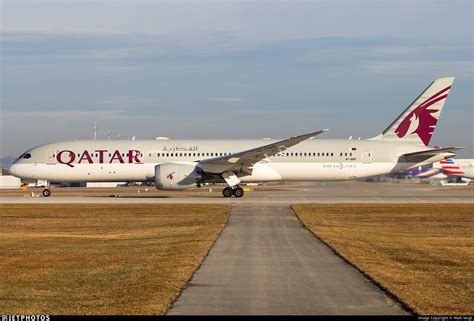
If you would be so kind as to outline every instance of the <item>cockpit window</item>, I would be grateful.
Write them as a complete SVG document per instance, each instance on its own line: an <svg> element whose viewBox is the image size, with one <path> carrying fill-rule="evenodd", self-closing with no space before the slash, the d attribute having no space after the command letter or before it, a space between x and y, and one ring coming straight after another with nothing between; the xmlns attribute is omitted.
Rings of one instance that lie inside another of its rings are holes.
<svg viewBox="0 0 474 321"><path fill-rule="evenodd" d="M27 154L24 154L22 158L28 159L31 158L31 154L29 153L25 153Z"/></svg>

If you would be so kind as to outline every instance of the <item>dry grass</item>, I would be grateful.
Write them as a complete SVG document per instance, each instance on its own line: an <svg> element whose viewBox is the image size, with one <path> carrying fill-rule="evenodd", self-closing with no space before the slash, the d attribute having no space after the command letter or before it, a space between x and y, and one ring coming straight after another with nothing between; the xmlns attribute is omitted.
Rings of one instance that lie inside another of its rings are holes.
<svg viewBox="0 0 474 321"><path fill-rule="evenodd" d="M164 314L207 254L213 243L226 224L230 213L230 207L217 205L0 205L0 311L5 314Z"/></svg>
<svg viewBox="0 0 474 321"><path fill-rule="evenodd" d="M324 241L342 256L367 274L419 314L474 314L474 204L358 204L314 205L296 205L292 207L299 218L312 232Z"/></svg>

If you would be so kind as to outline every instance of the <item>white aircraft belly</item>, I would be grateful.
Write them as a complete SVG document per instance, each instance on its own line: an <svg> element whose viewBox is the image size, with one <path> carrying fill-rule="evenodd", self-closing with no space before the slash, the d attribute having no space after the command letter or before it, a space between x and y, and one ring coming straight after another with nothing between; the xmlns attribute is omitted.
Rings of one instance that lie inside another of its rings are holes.
<svg viewBox="0 0 474 321"><path fill-rule="evenodd" d="M383 174L391 171L395 165L394 163L334 163L311 163L278 163L256 164L251 176L246 176L241 178L242 182L282 181L328 181L347 180L361 177L365 177Z"/></svg>

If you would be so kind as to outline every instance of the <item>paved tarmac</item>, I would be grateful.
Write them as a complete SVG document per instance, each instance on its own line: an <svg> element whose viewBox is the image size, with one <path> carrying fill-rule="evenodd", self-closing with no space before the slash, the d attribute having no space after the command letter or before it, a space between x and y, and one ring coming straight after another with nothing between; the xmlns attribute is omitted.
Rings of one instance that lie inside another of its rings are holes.
<svg viewBox="0 0 474 321"><path fill-rule="evenodd" d="M170 315L189 314L308 314L408 314L401 307L385 295L382 291L367 280L356 270L341 259L303 227L292 212L289 206L235 205L228 224L202 265L194 275L188 286L169 311Z"/></svg>
<svg viewBox="0 0 474 321"><path fill-rule="evenodd" d="M233 198L223 198L221 193L222 187L213 187L210 193L207 188L188 191L159 191L151 187L137 187L106 189L82 188L51 188L52 194L49 198L41 196L41 189L27 191L15 190L0 190L0 204L27 204L31 203L50 204L113 203L111 204L169 203L208 204L212 203L223 204L270 204L328 203L474 203L474 186L456 187L445 187L426 184L376 183L350 181L349 182L315 183L298 183L278 185L259 186L248 192L240 199ZM31 191L35 193L36 197L31 197Z"/></svg>

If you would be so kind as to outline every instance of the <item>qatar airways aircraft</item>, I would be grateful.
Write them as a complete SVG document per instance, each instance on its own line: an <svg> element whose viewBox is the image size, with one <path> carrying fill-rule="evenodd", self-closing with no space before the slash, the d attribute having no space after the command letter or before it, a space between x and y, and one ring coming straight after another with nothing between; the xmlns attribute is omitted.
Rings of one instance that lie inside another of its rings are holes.
<svg viewBox="0 0 474 321"><path fill-rule="evenodd" d="M223 193L223 197L242 197L244 192L238 183L282 181L341 181L396 172L436 162L455 155L453 151L461 148L432 148L428 146L454 78L448 77L435 80L378 136L362 140L338 139L311 139L323 133L326 129L282 140L118 140L69 141L44 145L29 150L19 157L10 168L11 174L24 179L51 181L100 181L149 181L155 182L156 188L164 190L182 190L200 186L207 183L226 183ZM43 192L44 197L51 195L47 185Z"/></svg>

